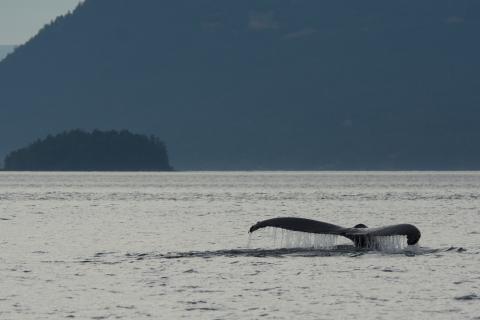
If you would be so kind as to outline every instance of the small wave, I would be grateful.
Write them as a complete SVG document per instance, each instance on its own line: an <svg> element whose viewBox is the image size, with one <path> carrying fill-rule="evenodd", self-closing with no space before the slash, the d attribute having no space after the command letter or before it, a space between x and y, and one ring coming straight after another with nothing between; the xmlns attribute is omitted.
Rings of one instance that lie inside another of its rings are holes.
<svg viewBox="0 0 480 320"><path fill-rule="evenodd" d="M273 258L296 257L312 258L319 257L349 257L353 258L367 255L392 255L414 257L413 256L434 254L440 257L442 253L458 253L457 247L440 248L438 249L416 246L409 246L403 250L392 252L379 251L366 248L358 248L352 245L339 244L330 248L277 248L273 249L255 248L248 248L217 250L196 251L174 252L160 253L156 252L144 253L129 253L123 254L116 252L99 252L88 258L80 258L74 262L85 264L98 264L111 265L135 261L152 260L159 259L159 260L192 259L196 258L203 259L219 258L223 257L230 258ZM185 271L188 273L195 273L195 269Z"/></svg>
<svg viewBox="0 0 480 320"><path fill-rule="evenodd" d="M462 247L452 247L454 246L450 247L446 249L443 250L446 251L455 251L460 253L465 252L468 250Z"/></svg>
<svg viewBox="0 0 480 320"><path fill-rule="evenodd" d="M272 249L232 249L226 250L204 251L173 252L162 254L152 254L148 255L142 254L126 254L130 258L143 259L147 258L168 259L197 258L231 257L274 257L297 256L306 256L310 257L317 256L317 257L322 256L345 255L361 253L367 251L358 249L353 246L337 246L339 247L328 249L288 248Z"/></svg>
<svg viewBox="0 0 480 320"><path fill-rule="evenodd" d="M467 294L469 295L459 296L458 296L453 299L458 300L480 300L480 296L476 294Z"/></svg>
<svg viewBox="0 0 480 320"><path fill-rule="evenodd" d="M93 264L115 264L134 260L137 261L157 259L176 259L199 258L208 259L222 257L233 258L246 257L266 258L297 257L328 257L341 256L356 257L371 253L378 253L378 251L374 251L367 249L357 248L352 245L338 245L328 249L300 248L288 248L266 249L257 248L253 249L233 249L206 251L192 251L178 252L158 253L154 252L150 253L128 253L123 255L115 254L107 254L95 255L91 258L81 259L76 262L84 264L92 263ZM402 253L406 255L412 254L414 255L420 252L408 251Z"/></svg>
<svg viewBox="0 0 480 320"><path fill-rule="evenodd" d="M366 254L372 254L408 256L426 255L443 251L444 253L449 249L434 249L425 247L421 247L417 245L407 247L407 248L393 252L373 250L368 248L358 248L353 245L347 245L341 244L328 248L322 248L318 249L312 248L282 248L268 249L258 248L232 249L208 251L192 251L180 252L158 253L130 253L126 254L126 258L139 260L148 259L173 259L196 258L201 258L230 257L234 258L239 257L273 257L328 257L342 256L355 257L362 256Z"/></svg>

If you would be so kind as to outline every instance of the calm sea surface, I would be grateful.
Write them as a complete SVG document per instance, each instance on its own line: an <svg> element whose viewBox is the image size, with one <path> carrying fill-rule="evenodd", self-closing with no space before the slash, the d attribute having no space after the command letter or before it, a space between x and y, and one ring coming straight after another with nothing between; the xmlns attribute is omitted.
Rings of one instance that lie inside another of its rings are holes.
<svg viewBox="0 0 480 320"><path fill-rule="evenodd" d="M4 173L0 174L0 319L252 319L480 319L480 172L451 173L343 172L131 173ZM311 218L346 226L363 223L371 227L397 223L413 223L423 232L419 247L396 253L359 251L344 245L329 250L275 249L271 230L260 230L249 239L247 231L257 221L278 216L291 216Z"/></svg>

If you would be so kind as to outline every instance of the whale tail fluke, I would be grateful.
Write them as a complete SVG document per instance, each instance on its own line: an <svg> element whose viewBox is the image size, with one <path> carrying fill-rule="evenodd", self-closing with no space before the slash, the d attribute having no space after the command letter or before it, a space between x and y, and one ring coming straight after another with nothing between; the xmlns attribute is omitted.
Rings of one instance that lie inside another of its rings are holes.
<svg viewBox="0 0 480 320"><path fill-rule="evenodd" d="M371 243L377 237L406 236L408 245L414 245L419 241L421 234L418 228L410 224L400 224L374 228L369 228L363 224L358 224L352 228L346 228L336 225L320 221L310 219L291 217L282 217L259 221L249 229L250 233L254 232L259 229L267 227L272 227L295 231L318 234L340 235L352 240L356 246L363 247Z"/></svg>
<svg viewBox="0 0 480 320"><path fill-rule="evenodd" d="M345 228L332 224L314 220L302 218L288 217L280 217L261 221L252 226L249 231L251 233L259 229L267 227L274 227L293 231L297 231L310 233L325 234L331 234L338 235L340 230Z"/></svg>

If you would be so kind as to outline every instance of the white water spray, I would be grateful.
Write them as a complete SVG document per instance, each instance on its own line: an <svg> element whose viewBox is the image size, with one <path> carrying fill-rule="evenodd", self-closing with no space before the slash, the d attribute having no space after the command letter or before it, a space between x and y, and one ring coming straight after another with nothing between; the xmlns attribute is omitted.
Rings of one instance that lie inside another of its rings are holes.
<svg viewBox="0 0 480 320"><path fill-rule="evenodd" d="M367 243L366 249L372 249L384 252L390 253L401 252L405 250L408 246L407 241L407 236L396 235L394 236L382 236L372 237Z"/></svg>
<svg viewBox="0 0 480 320"><path fill-rule="evenodd" d="M337 235L308 233L286 230L273 227L274 228L267 228L273 239L273 248L286 248L290 249L295 248L327 249L328 250L334 249L339 245L340 239L347 239ZM406 236L395 235L397 236L383 236L371 237L367 239L365 249L374 250L389 253L393 253L402 252L406 249L412 247L407 245L407 240ZM253 241L251 233L248 242L248 247L249 249Z"/></svg>
<svg viewBox="0 0 480 320"><path fill-rule="evenodd" d="M273 237L274 243L274 247L281 248L302 248L325 249L330 249L334 248L337 244L338 236L336 235L307 233L303 232L291 231L282 229L272 228ZM280 236L277 234L280 233Z"/></svg>

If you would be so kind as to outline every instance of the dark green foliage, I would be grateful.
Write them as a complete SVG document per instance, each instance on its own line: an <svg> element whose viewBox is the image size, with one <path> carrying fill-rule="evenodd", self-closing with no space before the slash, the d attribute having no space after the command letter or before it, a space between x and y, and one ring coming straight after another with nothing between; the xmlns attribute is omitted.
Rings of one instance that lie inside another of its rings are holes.
<svg viewBox="0 0 480 320"><path fill-rule="evenodd" d="M5 158L5 170L20 171L168 171L172 170L169 164L166 147L157 137L134 134L126 130L118 131L103 131L95 130L90 133L80 130L71 130L54 136L48 135L45 139L36 141L27 147L12 152Z"/></svg>

